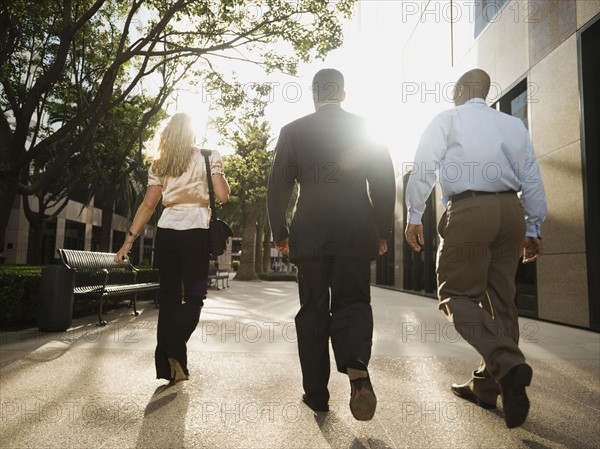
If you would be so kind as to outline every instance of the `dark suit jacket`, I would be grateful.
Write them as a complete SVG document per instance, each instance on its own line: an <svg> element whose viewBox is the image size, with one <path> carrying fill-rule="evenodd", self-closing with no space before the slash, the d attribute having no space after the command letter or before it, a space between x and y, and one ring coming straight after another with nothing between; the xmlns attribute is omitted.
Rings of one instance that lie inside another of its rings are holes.
<svg viewBox="0 0 600 449"><path fill-rule="evenodd" d="M367 136L365 120L344 110L338 105L324 105L314 113L299 119L283 127L276 148L268 188L268 211L274 242L280 242L289 236L290 258L293 262L304 257L317 260L324 256L375 258L378 252L378 240L389 238L392 230L395 204L395 176L392 162L387 149L370 141ZM299 194L290 228L287 224L286 213L295 183L299 184Z"/></svg>

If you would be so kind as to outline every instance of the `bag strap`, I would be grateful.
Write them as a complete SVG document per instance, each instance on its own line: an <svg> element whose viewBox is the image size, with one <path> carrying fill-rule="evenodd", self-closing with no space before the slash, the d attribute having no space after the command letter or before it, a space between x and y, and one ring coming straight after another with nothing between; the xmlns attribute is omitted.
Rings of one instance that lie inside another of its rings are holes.
<svg viewBox="0 0 600 449"><path fill-rule="evenodd" d="M209 193L211 213L210 221L214 223L217 219L217 216L215 202L214 192L212 180L211 175L211 171L210 166L209 157L212 153L212 151L207 149L202 149L201 153L204 157L206 167L207 177L207 181Z"/></svg>

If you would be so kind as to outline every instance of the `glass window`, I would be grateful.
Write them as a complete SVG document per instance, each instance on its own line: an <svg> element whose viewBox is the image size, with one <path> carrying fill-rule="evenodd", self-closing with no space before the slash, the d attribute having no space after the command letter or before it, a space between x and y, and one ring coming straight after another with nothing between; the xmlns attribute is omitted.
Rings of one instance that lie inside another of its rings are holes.
<svg viewBox="0 0 600 449"><path fill-rule="evenodd" d="M50 218L46 215L41 232L41 236L34 233L32 227L30 226L29 231L27 255L27 264L52 264L57 258L57 254L55 253L56 235L56 230L57 222L55 217ZM39 238L38 242L34 241Z"/></svg>
<svg viewBox="0 0 600 449"><path fill-rule="evenodd" d="M144 238L143 241L143 253L142 260L141 264L143 265L150 266L152 261L153 245L153 239L149 238Z"/></svg>
<svg viewBox="0 0 600 449"><path fill-rule="evenodd" d="M232 253L234 254L238 254L241 250L241 239L233 239L232 242Z"/></svg>
<svg viewBox="0 0 600 449"><path fill-rule="evenodd" d="M523 79L514 87L503 96L493 107L507 114L517 117L521 119L526 128L528 128L528 100L527 79Z"/></svg>
<svg viewBox="0 0 600 449"><path fill-rule="evenodd" d="M65 220L65 229L64 248L67 249L84 250L85 246L85 225L86 224L70 220Z"/></svg>
<svg viewBox="0 0 600 449"><path fill-rule="evenodd" d="M92 229L91 250L92 251L100 251L101 231L101 227L97 226L93 226Z"/></svg>
<svg viewBox="0 0 600 449"><path fill-rule="evenodd" d="M519 261L516 277L516 288L517 286L516 301L520 314L526 316L537 317L537 271L536 262L525 264ZM523 79L514 87L503 96L493 107L502 112L520 118L528 129L528 100L527 79Z"/></svg>
<svg viewBox="0 0 600 449"><path fill-rule="evenodd" d="M496 22L499 18L500 11L510 0L479 0L471 3L474 8L474 38L477 39L489 23Z"/></svg>
<svg viewBox="0 0 600 449"><path fill-rule="evenodd" d="M126 235L126 233L122 231L114 230L113 231L112 246L112 250L113 252L117 252L121 247L125 241Z"/></svg>
<svg viewBox="0 0 600 449"><path fill-rule="evenodd" d="M527 111L527 94L526 90L511 100L511 115L512 115L521 119L524 125L528 128Z"/></svg>

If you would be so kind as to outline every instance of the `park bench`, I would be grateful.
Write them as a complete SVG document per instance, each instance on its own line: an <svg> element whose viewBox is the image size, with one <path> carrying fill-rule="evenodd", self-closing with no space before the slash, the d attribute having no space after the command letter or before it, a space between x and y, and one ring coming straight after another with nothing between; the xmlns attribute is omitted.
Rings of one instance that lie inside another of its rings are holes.
<svg viewBox="0 0 600 449"><path fill-rule="evenodd" d="M209 267L208 276L209 286L215 286L218 290L219 288L218 284L220 279L223 288L229 287L229 270L219 270L214 262L210 262ZM225 282L228 284L225 287Z"/></svg>
<svg viewBox="0 0 600 449"><path fill-rule="evenodd" d="M119 264L114 262L115 253L107 253L64 249L58 249L60 259L67 268L75 271L75 277L74 298L89 298L98 300L98 325L102 326L107 324L102 315L103 302L108 298L129 295L133 295L133 299L129 302L129 307L133 307L133 315L139 315L136 306L137 294L141 292L157 290L159 286L157 269L152 271L153 282L137 282L137 270L129 261Z"/></svg>

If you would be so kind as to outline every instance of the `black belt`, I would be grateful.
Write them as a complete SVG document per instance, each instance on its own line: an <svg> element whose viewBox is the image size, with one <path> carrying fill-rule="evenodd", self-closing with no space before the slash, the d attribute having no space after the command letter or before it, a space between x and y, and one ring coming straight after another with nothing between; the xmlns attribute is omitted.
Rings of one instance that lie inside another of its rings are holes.
<svg viewBox="0 0 600 449"><path fill-rule="evenodd" d="M478 196L487 195L493 195L512 194L516 194L516 192L512 190L504 191L500 192L496 192L476 191L469 190L452 196L450 200L451 202L455 202L464 199Z"/></svg>

